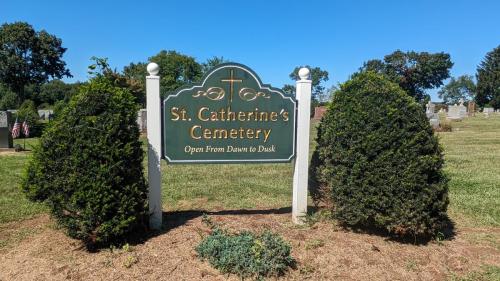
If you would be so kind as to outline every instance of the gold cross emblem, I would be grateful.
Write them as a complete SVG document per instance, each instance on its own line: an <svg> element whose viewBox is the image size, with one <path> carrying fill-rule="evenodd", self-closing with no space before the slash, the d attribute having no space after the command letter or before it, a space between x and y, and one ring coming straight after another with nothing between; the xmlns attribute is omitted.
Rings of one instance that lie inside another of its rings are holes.
<svg viewBox="0 0 500 281"><path fill-rule="evenodd" d="M230 71L230 78L222 79L221 82L229 82L230 84L230 103L232 103L234 88L234 83L236 82L240 83L243 81L240 79L234 79L234 71L232 68Z"/></svg>

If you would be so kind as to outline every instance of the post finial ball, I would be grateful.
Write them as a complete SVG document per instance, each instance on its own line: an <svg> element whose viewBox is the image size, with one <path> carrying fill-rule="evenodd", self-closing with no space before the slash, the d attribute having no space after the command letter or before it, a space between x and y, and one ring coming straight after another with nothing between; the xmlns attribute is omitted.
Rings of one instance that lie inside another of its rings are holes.
<svg viewBox="0 0 500 281"><path fill-rule="evenodd" d="M160 69L159 68L158 64L157 64L153 62L152 62L147 65L147 72L151 75L156 75L158 74Z"/></svg>
<svg viewBox="0 0 500 281"><path fill-rule="evenodd" d="M299 70L298 74L301 80L305 80L309 79L310 72L311 71L307 68L304 67Z"/></svg>

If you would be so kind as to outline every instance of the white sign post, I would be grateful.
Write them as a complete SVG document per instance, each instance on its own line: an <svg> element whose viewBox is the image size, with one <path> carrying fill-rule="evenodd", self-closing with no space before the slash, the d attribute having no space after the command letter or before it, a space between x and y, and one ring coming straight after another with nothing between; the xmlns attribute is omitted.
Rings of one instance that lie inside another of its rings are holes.
<svg viewBox="0 0 500 281"><path fill-rule="evenodd" d="M296 81L296 98L298 102L297 125L296 155L295 162L293 182L292 218L293 222L297 224L302 224L307 213L308 176L309 162L309 146L310 124L310 115L311 93L312 82L309 78L310 72L308 68L301 68L299 71L300 80Z"/></svg>
<svg viewBox="0 0 500 281"><path fill-rule="evenodd" d="M159 66L155 63L148 63L147 70L149 74L146 78L146 98L147 120L148 160L148 178L149 190L148 194L149 206L149 225L151 229L161 229L162 223L161 183L161 155L162 151L161 146L161 111L160 88Z"/></svg>
<svg viewBox="0 0 500 281"><path fill-rule="evenodd" d="M148 153L149 215L150 215L149 224L151 229L161 229L162 223L161 182L161 164L162 142L160 86L159 67L156 63L151 63L146 67L149 74L146 78L147 126ZM309 78L310 72L308 68L301 68L299 72L300 79L296 83L296 98L298 102L297 125L296 153L293 182L292 219L294 223L302 224L307 213L308 176L309 160L310 109L311 97L311 90L312 82Z"/></svg>

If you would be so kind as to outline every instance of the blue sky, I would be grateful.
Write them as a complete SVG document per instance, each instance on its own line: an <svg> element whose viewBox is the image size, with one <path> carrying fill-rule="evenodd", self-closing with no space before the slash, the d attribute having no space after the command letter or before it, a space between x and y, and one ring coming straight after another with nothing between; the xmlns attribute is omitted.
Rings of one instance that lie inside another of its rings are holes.
<svg viewBox="0 0 500 281"><path fill-rule="evenodd" d="M232 61L245 64L254 69L265 83L270 83L278 87L291 82L288 75L295 66L308 64L321 67L331 74L326 86L343 82L368 59L381 58L397 49L449 53L454 63L451 75L475 74L476 68L486 53L500 44L500 1L416 1L260 1L103 1L22 1L0 0L0 22L27 21L37 29L44 29L62 39L64 47L68 48L64 58L74 77L66 81L86 80L91 56L108 57L110 64L120 70L131 62L143 61L162 50L175 50L194 57L201 62L213 56L221 56ZM433 101L437 99L435 91L431 91Z"/></svg>

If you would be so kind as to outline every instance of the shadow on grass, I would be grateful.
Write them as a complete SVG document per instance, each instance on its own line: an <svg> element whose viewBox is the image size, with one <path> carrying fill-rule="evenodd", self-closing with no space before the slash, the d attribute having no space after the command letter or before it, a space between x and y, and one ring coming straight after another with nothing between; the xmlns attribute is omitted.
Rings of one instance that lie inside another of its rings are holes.
<svg viewBox="0 0 500 281"><path fill-rule="evenodd" d="M450 241L454 239L456 235L456 231L455 224L449 217L443 218L442 226L436 231L434 235L419 235L415 236L411 235L398 236L393 233L389 233L386 229L379 228L371 226L358 226L360 225L350 226L339 224L345 229L357 233L363 234L374 235L379 236L383 238L387 241L397 242L403 244L408 244L425 246L426 245L433 241L440 243L444 241Z"/></svg>
<svg viewBox="0 0 500 281"><path fill-rule="evenodd" d="M261 215L278 214L282 214L291 213L291 207L282 207L284 208L268 209L261 210L259 209L247 209L227 210L215 211L195 210L181 211L167 212L163 212L163 222L162 233L168 232L170 230L183 225L187 222L198 217L205 215L213 215L217 216L228 215Z"/></svg>
<svg viewBox="0 0 500 281"><path fill-rule="evenodd" d="M125 237L124 241L120 241L118 244L128 243L132 245L142 244L150 239L167 233L171 230L184 225L191 220L206 215L220 216L227 215L258 215L281 214L291 213L291 207L282 207L284 208L266 209L248 209L226 210L217 211L197 210L176 211L170 212L163 212L163 224L161 230L154 230L140 229L131 233L129 236Z"/></svg>

